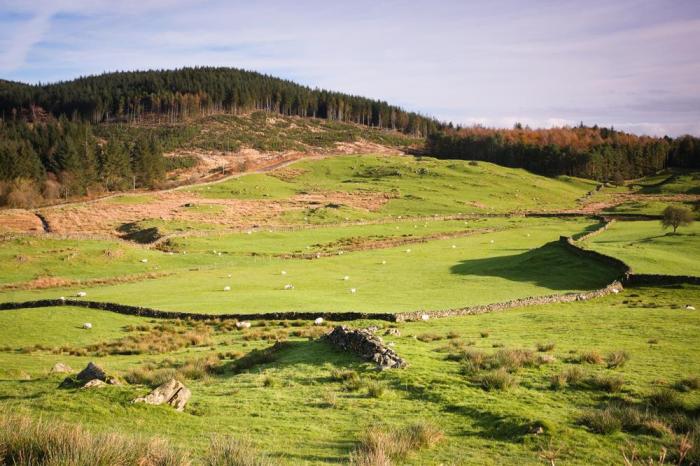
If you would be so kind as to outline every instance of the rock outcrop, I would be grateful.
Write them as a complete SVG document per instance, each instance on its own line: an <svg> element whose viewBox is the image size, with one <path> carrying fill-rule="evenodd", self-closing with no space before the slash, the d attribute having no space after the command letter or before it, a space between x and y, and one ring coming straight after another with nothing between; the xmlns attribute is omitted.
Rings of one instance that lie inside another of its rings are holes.
<svg viewBox="0 0 700 466"><path fill-rule="evenodd" d="M379 369L402 368L407 367L407 362L399 356L396 352L384 345L383 340L368 329L350 329L344 326L337 326L332 332L325 336L328 342L345 351L349 351L355 353L365 360L371 361L376 363Z"/></svg>
<svg viewBox="0 0 700 466"><path fill-rule="evenodd" d="M69 366L66 364L59 362L52 367L50 373L54 374L59 373L72 373L73 369Z"/></svg>
<svg viewBox="0 0 700 466"><path fill-rule="evenodd" d="M146 396L137 398L132 402L137 403L144 403L154 405L168 404L173 407L178 411L184 411L185 407L191 396L191 391L180 382L175 379L171 380L159 386Z"/></svg>
<svg viewBox="0 0 700 466"><path fill-rule="evenodd" d="M90 388L107 385L121 385L120 381L114 377L107 375L104 370L92 362L89 362L87 366L80 372L74 376L70 376L64 379L59 388L74 388L79 387L86 388ZM55 370L59 365L58 363L51 372L58 372ZM61 364L61 366L65 366L69 371L73 371L68 367Z"/></svg>

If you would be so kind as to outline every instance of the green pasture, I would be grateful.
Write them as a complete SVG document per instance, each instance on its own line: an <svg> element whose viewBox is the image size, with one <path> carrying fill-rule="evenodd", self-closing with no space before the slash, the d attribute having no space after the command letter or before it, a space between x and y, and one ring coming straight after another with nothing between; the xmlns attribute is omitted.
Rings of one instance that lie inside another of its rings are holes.
<svg viewBox="0 0 700 466"><path fill-rule="evenodd" d="M213 345L181 349L173 353L102 356L74 356L53 353L51 347L66 344L80 346L128 335L126 324L154 325L151 320L126 317L102 311L67 308L0 311L0 334L7 345L0 350L0 393L4 410L80 423L93 431L118 431L129 434L164 437L197 453L206 448L210 435L221 434L250 437L258 447L286 465L344 463L364 428L377 422L398 427L419 420L429 420L444 430L447 438L435 448L408 457L406 464L542 464L541 452L549 447L559 450L557 464L621 464L621 449L633 444L641 454L657 456L662 447L674 448L671 436L634 432L596 434L578 422L584 412L616 399L639 400L682 379L700 373L700 350L696 342L700 329L700 314L683 309L687 303L700 303L700 287L682 287L627 289L618 295L585 302L525 308L478 316L398 324L401 335L384 337L410 365L408 369L379 372L353 356L336 351L323 342L290 337L290 343L274 362L259 364L239 374L227 371L184 382L194 394L185 414L167 408L130 404L130 400L149 391L147 386L127 385L92 391L56 388L63 377L47 373L59 360L80 370L90 359L117 376L148 363L165 364L224 353L224 365L232 361L226 353L242 354L272 344L247 337L255 332L284 329L275 322L243 331L214 333ZM533 350L538 343L552 343L555 362L514 372L518 385L505 391L485 391L469 377L461 374L459 363L446 359L459 345L492 354L502 348ZM625 380L621 392L613 394L588 386L551 389L550 376L571 367L579 367L584 376L620 376ZM569 361L577 355L594 349L603 355L624 349L630 361L621 368L608 369L604 364L577 364ZM386 389L380 397L369 396L365 388L351 389L331 377L332 369L355 370L363 381L374 381ZM700 392L677 393L689 408L700 404ZM94 324L92 330L78 329L86 320ZM544 434L533 434L532 426L543 426ZM21 350L34 345L45 345L45 349ZM350 323L361 327L372 321Z"/></svg>
<svg viewBox="0 0 700 466"><path fill-rule="evenodd" d="M670 229L663 230L660 221L618 221L603 233L593 237L585 242L585 246L595 250L621 259L630 265L634 272L641 273L680 275L700 275L700 223L695 223L686 227L680 227L675 235Z"/></svg>

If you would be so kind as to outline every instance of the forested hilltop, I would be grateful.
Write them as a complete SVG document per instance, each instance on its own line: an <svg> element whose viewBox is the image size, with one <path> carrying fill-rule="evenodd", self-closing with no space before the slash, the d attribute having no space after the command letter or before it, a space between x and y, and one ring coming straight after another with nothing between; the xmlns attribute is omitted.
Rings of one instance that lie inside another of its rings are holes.
<svg viewBox="0 0 700 466"><path fill-rule="evenodd" d="M225 155L250 148L265 152L291 150L311 153L317 149L332 150L336 145L363 141L430 154L437 157L488 161L551 176L564 174L604 181L617 181L644 176L670 166L699 168L700 164L700 140L689 135L677 139L638 136L606 128L581 126L572 128L532 129L517 125L513 129L459 128L378 100L312 88L258 73L229 68L185 68L176 70L116 72L45 85L31 85L0 80L0 205L28 207L58 199L138 187L161 188L167 171L197 160L162 156L164 151L174 152L186 150L218 151Z"/></svg>

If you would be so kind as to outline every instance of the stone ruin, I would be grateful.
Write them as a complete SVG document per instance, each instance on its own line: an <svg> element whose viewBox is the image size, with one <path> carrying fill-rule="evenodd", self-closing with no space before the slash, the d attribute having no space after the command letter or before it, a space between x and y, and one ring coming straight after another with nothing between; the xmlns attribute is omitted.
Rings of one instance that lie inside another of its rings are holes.
<svg viewBox="0 0 700 466"><path fill-rule="evenodd" d="M408 366L407 362L403 359L393 350L384 345L383 340L369 329L350 329L344 326L336 326L334 330L325 336L325 339L333 345L345 351L349 351L358 355L363 359L376 363L380 370L395 368L404 368Z"/></svg>

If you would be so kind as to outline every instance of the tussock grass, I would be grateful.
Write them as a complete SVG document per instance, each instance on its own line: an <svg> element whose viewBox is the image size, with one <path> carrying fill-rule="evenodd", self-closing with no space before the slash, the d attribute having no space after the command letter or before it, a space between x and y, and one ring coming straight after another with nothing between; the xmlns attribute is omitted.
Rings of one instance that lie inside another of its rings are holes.
<svg viewBox="0 0 700 466"><path fill-rule="evenodd" d="M589 379L588 383L591 387L596 389L603 390L609 393L615 393L620 392L625 382L624 378L620 376L616 375L596 375Z"/></svg>
<svg viewBox="0 0 700 466"><path fill-rule="evenodd" d="M185 466L191 464L186 452L176 450L161 439L146 441L113 433L109 434L91 434L80 427L53 421L35 420L23 416L0 413L0 464L18 466L128 466L137 465L160 466Z"/></svg>
<svg viewBox="0 0 700 466"><path fill-rule="evenodd" d="M574 362L590 364L602 364L604 360L602 355L597 351L593 350L583 352L571 361Z"/></svg>
<svg viewBox="0 0 700 466"><path fill-rule="evenodd" d="M547 352L552 351L555 347L555 343L553 342L549 342L545 343L537 343L536 346L537 351L542 352Z"/></svg>
<svg viewBox="0 0 700 466"><path fill-rule="evenodd" d="M619 350L610 353L607 355L606 360L608 368L616 368L623 367L630 358L629 354L623 350Z"/></svg>
<svg viewBox="0 0 700 466"><path fill-rule="evenodd" d="M421 333L423 334L419 334L416 338L420 341L428 343L429 342L442 340L445 337L436 333Z"/></svg>
<svg viewBox="0 0 700 466"><path fill-rule="evenodd" d="M389 428L382 426L371 426L363 434L357 446L350 456L350 464L356 466L389 466L395 464L394 462L406 459L411 453L431 448L444 439L444 434L440 428L429 422L417 422L401 428Z"/></svg>
<svg viewBox="0 0 700 466"><path fill-rule="evenodd" d="M370 380L365 383L367 391L368 396L372 398L381 398L386 394L387 388L385 384L379 381Z"/></svg>
<svg viewBox="0 0 700 466"><path fill-rule="evenodd" d="M691 376L682 379L674 383L673 387L677 390L683 392L687 392L696 390L700 388L700 377L696 376Z"/></svg>
<svg viewBox="0 0 700 466"><path fill-rule="evenodd" d="M247 438L237 438L226 436L217 436L212 438L208 452L203 462L203 466L273 466L279 464L258 451L251 440Z"/></svg>
<svg viewBox="0 0 700 466"><path fill-rule="evenodd" d="M141 384L156 387L174 378L181 380L198 380L203 379L212 374L220 372L221 368L220 360L217 354L204 357L185 360L184 362L176 362L166 359L158 364L150 363L142 365L133 369L124 375L124 379L131 384Z"/></svg>
<svg viewBox="0 0 700 466"><path fill-rule="evenodd" d="M518 383L517 379L504 368L501 368L481 375L474 378L474 382L478 383L485 391L500 390L507 390L517 385Z"/></svg>

